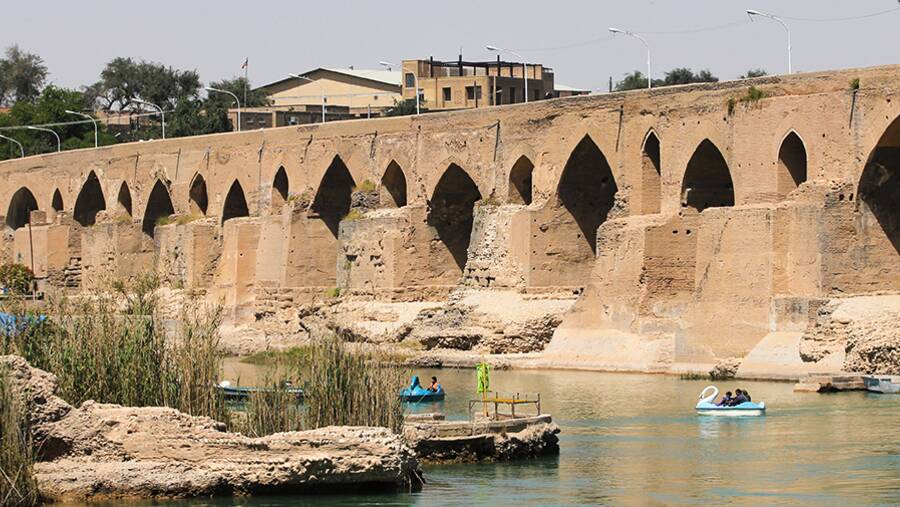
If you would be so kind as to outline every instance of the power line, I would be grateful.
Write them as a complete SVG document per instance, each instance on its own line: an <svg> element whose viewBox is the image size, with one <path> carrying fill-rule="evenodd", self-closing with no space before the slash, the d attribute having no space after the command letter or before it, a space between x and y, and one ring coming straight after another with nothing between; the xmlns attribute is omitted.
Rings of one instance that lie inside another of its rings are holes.
<svg viewBox="0 0 900 507"><path fill-rule="evenodd" d="M785 16L779 15L781 18L794 21L807 22L827 22L850 21L870 18L898 11L900 11L900 6L887 10L856 16L832 18L806 18Z"/></svg>
<svg viewBox="0 0 900 507"><path fill-rule="evenodd" d="M690 34L715 31L733 27L745 25L750 23L749 19L748 20L737 21L706 27L691 29L664 31L655 31L629 30L635 33L650 35L663 35Z"/></svg>

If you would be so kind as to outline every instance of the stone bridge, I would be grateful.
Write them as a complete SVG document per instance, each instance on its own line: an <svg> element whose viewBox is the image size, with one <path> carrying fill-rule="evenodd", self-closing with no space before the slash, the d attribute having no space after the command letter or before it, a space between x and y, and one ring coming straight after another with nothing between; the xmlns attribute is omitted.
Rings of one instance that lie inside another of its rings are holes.
<svg viewBox="0 0 900 507"><path fill-rule="evenodd" d="M152 268L170 284L223 299L238 321L275 305L293 304L333 292L374 300L439 301L459 287L488 291L507 290L529 295L580 294L553 339L577 347L609 346L607 366L643 369L747 354L771 331L804 329L814 318L818 302L833 295L884 293L900 289L900 65L561 99L478 110L284 128L137 143L29 157L0 163L0 213L6 212L2 257L31 266L43 284L79 289L92 286L107 275L126 276Z"/></svg>

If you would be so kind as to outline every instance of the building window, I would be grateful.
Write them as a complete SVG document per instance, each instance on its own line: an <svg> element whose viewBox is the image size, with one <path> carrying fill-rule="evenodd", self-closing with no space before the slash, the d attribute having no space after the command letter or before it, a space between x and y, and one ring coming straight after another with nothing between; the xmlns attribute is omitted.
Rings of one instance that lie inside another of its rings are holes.
<svg viewBox="0 0 900 507"><path fill-rule="evenodd" d="M452 90L450 87L447 87L443 88L443 100L446 102L451 102L452 100Z"/></svg>
<svg viewBox="0 0 900 507"><path fill-rule="evenodd" d="M466 95L468 100L475 100L481 97L481 86L466 86Z"/></svg>
<svg viewBox="0 0 900 507"><path fill-rule="evenodd" d="M416 87L415 86L415 78L414 74L410 73L406 73L405 76L405 87L410 88Z"/></svg>

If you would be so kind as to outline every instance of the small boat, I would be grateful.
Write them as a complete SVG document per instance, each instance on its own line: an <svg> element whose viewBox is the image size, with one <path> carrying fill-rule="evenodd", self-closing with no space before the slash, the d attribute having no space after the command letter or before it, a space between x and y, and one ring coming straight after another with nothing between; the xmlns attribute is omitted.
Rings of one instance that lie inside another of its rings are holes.
<svg viewBox="0 0 900 507"><path fill-rule="evenodd" d="M745 402L735 406L718 406L714 403L718 396L719 392L717 386L710 385L705 388L699 396L700 400L696 406L697 415L720 416L764 416L766 408L764 402ZM713 393L707 396L708 391Z"/></svg>
<svg viewBox="0 0 900 507"><path fill-rule="evenodd" d="M415 403L420 402L427 402L442 401L445 397L445 393L442 387L437 391L432 391L421 386L418 376L413 376L409 387L400 391L399 395L402 401Z"/></svg>
<svg viewBox="0 0 900 507"><path fill-rule="evenodd" d="M232 386L229 381L222 381L216 387L227 401L243 402L248 400L251 396L257 393L269 393L277 391L273 388ZM295 387L286 384L283 388L284 392L292 394L296 397L298 401L302 399L303 395L303 389Z"/></svg>
<svg viewBox="0 0 900 507"><path fill-rule="evenodd" d="M864 383L867 391L884 394L900 394L900 376L878 376L872 375L862 377Z"/></svg>

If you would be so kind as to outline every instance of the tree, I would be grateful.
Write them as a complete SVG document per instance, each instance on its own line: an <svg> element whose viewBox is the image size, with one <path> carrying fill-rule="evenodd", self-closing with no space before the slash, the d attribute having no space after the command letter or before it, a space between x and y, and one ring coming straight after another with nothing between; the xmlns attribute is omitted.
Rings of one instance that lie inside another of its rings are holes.
<svg viewBox="0 0 900 507"><path fill-rule="evenodd" d="M88 99L99 108L106 111L117 111L129 109L137 103L136 99L152 103L166 110L174 109L180 101L198 99L201 83L197 71L180 71L155 62L137 61L130 58L119 57L109 62L101 73L100 81L84 89Z"/></svg>
<svg viewBox="0 0 900 507"><path fill-rule="evenodd" d="M5 58L0 59L0 105L9 105L21 101L32 101L36 99L44 85L47 76L48 70L41 57L37 55L23 51L16 44L6 49Z"/></svg>
<svg viewBox="0 0 900 507"><path fill-rule="evenodd" d="M644 89L648 87L648 80L640 71L636 70L634 72L626 74L623 80L616 83L615 87L615 91L624 91L638 89Z"/></svg>
<svg viewBox="0 0 900 507"><path fill-rule="evenodd" d="M740 76L739 79L744 79L761 77L769 75L764 69L759 68L755 69L748 70L746 74Z"/></svg>
<svg viewBox="0 0 900 507"><path fill-rule="evenodd" d="M675 68L665 73L665 76L660 86L669 86L696 83L713 82L717 82L720 80L708 70L703 70L695 74L690 68Z"/></svg>
<svg viewBox="0 0 900 507"><path fill-rule="evenodd" d="M417 110L416 101L413 97L413 99L395 100L392 106L384 111L383 116L403 116L416 114ZM424 112L428 110L424 106L424 101L420 99L419 109Z"/></svg>
<svg viewBox="0 0 900 507"><path fill-rule="evenodd" d="M33 103L23 100L16 102L8 113L0 114L0 127L9 127L71 122L78 119L64 111L69 110L82 110L84 101L83 94L78 91L47 85ZM22 142L26 155L57 151L56 139L50 133L21 129L4 129L3 134ZM67 125L59 125L49 127L61 137L63 149L85 148L94 146L94 128L90 122ZM101 145L114 144L116 140L101 124L99 141ZM20 156L17 150L12 152L4 145L0 152L0 159Z"/></svg>
<svg viewBox="0 0 900 507"><path fill-rule="evenodd" d="M210 83L210 87L228 91L235 94L241 102L241 107L260 107L270 105L270 101L263 91L252 89L249 82L244 77L239 77ZM226 102L233 105L233 100L230 96L221 94L210 94L209 99L214 100L218 99Z"/></svg>

